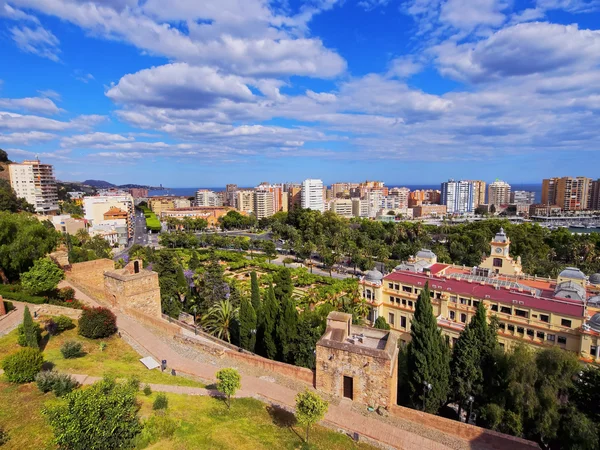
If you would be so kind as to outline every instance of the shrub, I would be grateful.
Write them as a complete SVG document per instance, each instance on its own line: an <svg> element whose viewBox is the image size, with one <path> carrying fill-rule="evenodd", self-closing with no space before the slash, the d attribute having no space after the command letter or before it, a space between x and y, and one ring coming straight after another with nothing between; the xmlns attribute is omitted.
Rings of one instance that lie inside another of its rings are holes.
<svg viewBox="0 0 600 450"><path fill-rule="evenodd" d="M8 301L4 301L4 304L5 310L7 313L15 309L15 308L12 302Z"/></svg>
<svg viewBox="0 0 600 450"><path fill-rule="evenodd" d="M44 322L44 328L49 335L53 336L58 334L58 328L56 324L52 318L49 319Z"/></svg>
<svg viewBox="0 0 600 450"><path fill-rule="evenodd" d="M63 301L73 300L75 297L75 290L70 287L66 287L64 288L59 289L58 294L58 298Z"/></svg>
<svg viewBox="0 0 600 450"><path fill-rule="evenodd" d="M35 304L43 304L48 302L47 298L39 296L30 295L24 292L22 292L20 286L12 285L0 285L0 294L3 298L7 299Z"/></svg>
<svg viewBox="0 0 600 450"><path fill-rule="evenodd" d="M109 309L101 307L95 308L84 308L81 318L79 320L79 334L87 338L96 339L110 336L117 331L116 321L116 317Z"/></svg>
<svg viewBox="0 0 600 450"><path fill-rule="evenodd" d="M18 327L18 332L17 341L20 346L24 347L28 346L27 342L27 338L25 332L24 325L20 324ZM42 331L41 327L38 322L33 322L34 335L35 335L37 339L36 342L40 342Z"/></svg>
<svg viewBox="0 0 600 450"><path fill-rule="evenodd" d="M101 342L99 345L100 351L103 352L107 347L107 343L105 342Z"/></svg>
<svg viewBox="0 0 600 450"><path fill-rule="evenodd" d="M153 406L153 410L163 410L168 408L168 400L167 396L163 393L159 393L154 401Z"/></svg>
<svg viewBox="0 0 600 450"><path fill-rule="evenodd" d="M64 315L59 315L61 316L56 317L53 319L57 327L58 333L75 328L75 324L74 324L72 319Z"/></svg>
<svg viewBox="0 0 600 450"><path fill-rule="evenodd" d="M143 391L144 395L148 396L152 394L152 390L150 386L147 384L146 384L143 389Z"/></svg>
<svg viewBox="0 0 600 450"><path fill-rule="evenodd" d="M5 358L2 362L2 367L5 373L6 378L11 382L16 383L27 383L33 381L35 377L41 370L44 361L42 353L37 349L27 347L22 349L15 353Z"/></svg>
<svg viewBox="0 0 600 450"><path fill-rule="evenodd" d="M179 425L178 421L165 414L159 414L157 415L153 415L144 422L142 431L136 439L136 448L145 448L163 439L167 439L173 436Z"/></svg>
<svg viewBox="0 0 600 450"><path fill-rule="evenodd" d="M383 316L378 316L374 323L374 328L376 328L384 330L390 330L390 326L387 322Z"/></svg>
<svg viewBox="0 0 600 450"><path fill-rule="evenodd" d="M138 391L139 391L140 387L140 381L138 377L134 376L133 376L126 381L127 385L131 387L133 390Z"/></svg>
<svg viewBox="0 0 600 450"><path fill-rule="evenodd" d="M217 386L218 391L226 395L227 397L227 405L229 409L231 406L231 397L241 386L241 378L239 373L236 369L230 368L220 369L216 374L216 377L218 381Z"/></svg>
<svg viewBox="0 0 600 450"><path fill-rule="evenodd" d="M55 371L44 371L36 374L35 380L39 390L44 393L53 391L57 397L61 397L72 391L78 387L78 383L68 374L59 373Z"/></svg>
<svg viewBox="0 0 600 450"><path fill-rule="evenodd" d="M62 354L65 359L70 359L79 357L82 353L82 344L78 342L74 341L67 341L61 346L60 350Z"/></svg>

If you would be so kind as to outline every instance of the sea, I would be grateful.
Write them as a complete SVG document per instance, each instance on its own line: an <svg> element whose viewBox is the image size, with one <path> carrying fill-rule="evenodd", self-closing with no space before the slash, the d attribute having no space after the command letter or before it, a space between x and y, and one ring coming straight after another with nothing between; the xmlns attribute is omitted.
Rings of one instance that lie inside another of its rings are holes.
<svg viewBox="0 0 600 450"><path fill-rule="evenodd" d="M216 192L225 190L225 187L193 187L187 188L184 187L180 188L166 188L162 190L149 190L149 196L163 196L167 195L182 196L195 196L196 191L199 189L208 189ZM535 192L535 200L537 204L541 201L541 196L542 184L511 184L511 190L516 191L518 190ZM395 187L406 187L412 190L435 189L440 190L440 184L432 185L394 185L396 184L387 186L390 188ZM240 187L240 189L245 189L244 187Z"/></svg>

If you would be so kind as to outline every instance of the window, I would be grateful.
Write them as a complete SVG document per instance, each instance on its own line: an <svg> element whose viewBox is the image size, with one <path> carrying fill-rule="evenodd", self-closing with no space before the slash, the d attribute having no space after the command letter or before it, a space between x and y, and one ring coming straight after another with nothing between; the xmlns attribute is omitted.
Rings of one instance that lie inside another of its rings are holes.
<svg viewBox="0 0 600 450"><path fill-rule="evenodd" d="M461 297L460 300L460 304L466 305L467 303L468 305L468 299L464 298Z"/></svg>
<svg viewBox="0 0 600 450"><path fill-rule="evenodd" d="M511 308L509 307L503 307L505 306L501 307L500 312L506 314L511 314Z"/></svg>
<svg viewBox="0 0 600 450"><path fill-rule="evenodd" d="M501 258L494 258L493 261L493 266L496 267L502 267L503 261Z"/></svg>
<svg viewBox="0 0 600 450"><path fill-rule="evenodd" d="M549 316L544 314L540 314L540 321L544 322L549 323Z"/></svg>
<svg viewBox="0 0 600 450"><path fill-rule="evenodd" d="M564 344L562 345L566 344L567 340L566 337L560 336L558 336L557 341L560 344Z"/></svg>
<svg viewBox="0 0 600 450"><path fill-rule="evenodd" d="M479 301L473 301L472 304L473 307L477 308L479 304Z"/></svg>
<svg viewBox="0 0 600 450"><path fill-rule="evenodd" d="M594 356L595 358L597 355L597 346L591 346L590 349L590 355Z"/></svg>
<svg viewBox="0 0 600 450"><path fill-rule="evenodd" d="M467 318L466 314L462 313L460 316L460 320L462 323L466 323Z"/></svg>
<svg viewBox="0 0 600 450"><path fill-rule="evenodd" d="M401 320L400 325L402 328L406 328L406 322L407 324L406 318L405 316L401 316L400 319Z"/></svg>
<svg viewBox="0 0 600 450"><path fill-rule="evenodd" d="M497 312L498 312L498 306L497 304L493 304L492 306L491 304L491 310Z"/></svg>
<svg viewBox="0 0 600 450"><path fill-rule="evenodd" d="M505 330L506 328L506 324L499 322L498 325L499 329Z"/></svg>
<svg viewBox="0 0 600 450"><path fill-rule="evenodd" d="M393 289L393 283L388 283L388 288Z"/></svg>
<svg viewBox="0 0 600 450"><path fill-rule="evenodd" d="M537 331L536 333L536 337L543 340L545 336L545 333L540 331Z"/></svg>
<svg viewBox="0 0 600 450"><path fill-rule="evenodd" d="M408 305L411 309L413 306L413 302L412 301L408 301Z"/></svg>
<svg viewBox="0 0 600 450"><path fill-rule="evenodd" d="M402 289L403 292L412 293L412 288L408 286L403 286Z"/></svg>
<svg viewBox="0 0 600 450"><path fill-rule="evenodd" d="M534 331L530 329L527 329L527 330L526 334L531 337L535 336L534 335Z"/></svg>
<svg viewBox="0 0 600 450"><path fill-rule="evenodd" d="M564 328L565 327L571 328L572 324L571 320L567 319L561 319L561 324Z"/></svg>
<svg viewBox="0 0 600 450"><path fill-rule="evenodd" d="M517 327L517 333L522 334L524 333L524 328L522 327Z"/></svg>
<svg viewBox="0 0 600 450"><path fill-rule="evenodd" d="M395 324L395 320L394 313L389 313L388 317L388 321L390 325L394 325Z"/></svg>
<svg viewBox="0 0 600 450"><path fill-rule="evenodd" d="M529 313L527 311L523 310L515 309L515 314L520 317L528 318Z"/></svg>
<svg viewBox="0 0 600 450"><path fill-rule="evenodd" d="M454 337L452 339L452 345L454 346L456 343L458 339Z"/></svg>
<svg viewBox="0 0 600 450"><path fill-rule="evenodd" d="M406 306L407 302L406 299L402 299L402 305Z"/></svg>
<svg viewBox="0 0 600 450"><path fill-rule="evenodd" d="M394 287L395 290L400 290L400 288L399 284L395 284Z"/></svg>
<svg viewBox="0 0 600 450"><path fill-rule="evenodd" d="M555 341L555 335L552 334L548 334L547 336L547 340L553 342Z"/></svg>
<svg viewBox="0 0 600 450"><path fill-rule="evenodd" d="M455 313L454 311L451 311L449 312L450 320L455 320Z"/></svg>
<svg viewBox="0 0 600 450"><path fill-rule="evenodd" d="M504 343L499 343L500 346L503 350L505 347Z"/></svg>
<svg viewBox="0 0 600 450"><path fill-rule="evenodd" d="M433 291L430 291L430 297L433 298L435 294Z"/></svg>
<svg viewBox="0 0 600 450"><path fill-rule="evenodd" d="M457 297L455 296L450 296L450 301L456 303L457 301Z"/></svg>
<svg viewBox="0 0 600 450"><path fill-rule="evenodd" d="M508 324L507 327L508 331L514 332L514 325L510 324Z"/></svg>

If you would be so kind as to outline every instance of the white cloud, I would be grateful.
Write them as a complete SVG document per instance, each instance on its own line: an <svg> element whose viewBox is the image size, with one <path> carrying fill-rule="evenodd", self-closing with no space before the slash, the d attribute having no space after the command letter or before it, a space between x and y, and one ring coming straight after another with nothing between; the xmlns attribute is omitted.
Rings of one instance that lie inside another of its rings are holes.
<svg viewBox="0 0 600 450"><path fill-rule="evenodd" d="M387 75L391 77L408 78L418 73L422 70L424 66L422 62L418 61L411 55L404 55L406 56L399 57L392 60L390 64Z"/></svg>
<svg viewBox="0 0 600 450"><path fill-rule="evenodd" d="M49 31L38 25L35 29L25 26L21 27L13 27L10 29L13 40L22 51L38 55L56 62L59 61L58 53L60 52L59 45L59 40Z"/></svg>
<svg viewBox="0 0 600 450"><path fill-rule="evenodd" d="M103 145L109 143L111 144L117 142L129 142L134 141L134 137L128 137L117 134L106 133L102 132L95 132L91 133L66 137L61 140L61 147L78 148L90 147L98 145Z"/></svg>
<svg viewBox="0 0 600 450"><path fill-rule="evenodd" d="M391 0L359 0L357 4L361 7L365 9L366 11L370 11L375 9L379 7L383 7L388 5L390 1Z"/></svg>
<svg viewBox="0 0 600 450"><path fill-rule="evenodd" d="M19 145L30 145L34 143L49 141L55 139L57 135L48 133L35 131L28 131L30 132L14 133L4 134L0 134L0 143L4 144Z"/></svg>
<svg viewBox="0 0 600 450"><path fill-rule="evenodd" d="M0 130L22 130L61 131L71 129L86 129L94 126L105 120L105 116L93 115L80 116L66 122L38 116L30 115L23 115L0 110Z"/></svg>
<svg viewBox="0 0 600 450"><path fill-rule="evenodd" d="M34 16L33 16L13 7L6 2L6 0L0 0L0 17L5 17L12 20L29 21L36 24L39 24L39 20Z"/></svg>
<svg viewBox="0 0 600 450"><path fill-rule="evenodd" d="M30 97L26 98L21 98L17 99L7 98L0 98L0 108L5 108L11 110L27 111L30 112L44 114L56 114L62 111L53 101L48 98L38 97Z"/></svg>
<svg viewBox="0 0 600 450"><path fill-rule="evenodd" d="M573 13L586 13L600 10L600 1L596 0L537 0L536 5L539 8L546 10L556 10L558 9L567 11Z"/></svg>
<svg viewBox="0 0 600 450"><path fill-rule="evenodd" d="M440 15L440 20L444 23L446 23L457 29L470 31L480 26L484 26L499 27L505 20L505 16L503 12L508 6L505 0L448 0L441 6Z"/></svg>
<svg viewBox="0 0 600 450"><path fill-rule="evenodd" d="M60 94L59 93L55 91L50 89L45 89L47 90L38 90L38 92L42 97L51 98L55 100L60 100L61 98Z"/></svg>

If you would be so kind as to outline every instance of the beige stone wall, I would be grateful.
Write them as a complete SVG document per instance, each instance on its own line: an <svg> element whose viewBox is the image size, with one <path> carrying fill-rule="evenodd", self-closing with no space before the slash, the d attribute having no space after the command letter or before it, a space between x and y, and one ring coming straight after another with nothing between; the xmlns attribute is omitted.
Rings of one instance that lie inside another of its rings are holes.
<svg viewBox="0 0 600 450"><path fill-rule="evenodd" d="M106 299L114 306L134 310L152 317L161 318L161 303L159 283L157 273L149 271L143 271L141 273L129 276L114 276L108 272L104 277L104 284Z"/></svg>
<svg viewBox="0 0 600 450"><path fill-rule="evenodd" d="M395 404L395 389L393 385L397 384L391 360L367 355L362 355L333 348L316 345L316 388L326 393L339 397L343 397L343 379L345 375L353 378L353 401L375 407L380 406L387 407ZM397 364L394 359L393 364Z"/></svg>
<svg viewBox="0 0 600 450"><path fill-rule="evenodd" d="M97 260L73 264L66 273L66 279L75 283L78 287L82 287L86 293L102 302L106 302L104 287L104 272L114 270L114 262L109 259L100 259Z"/></svg>

